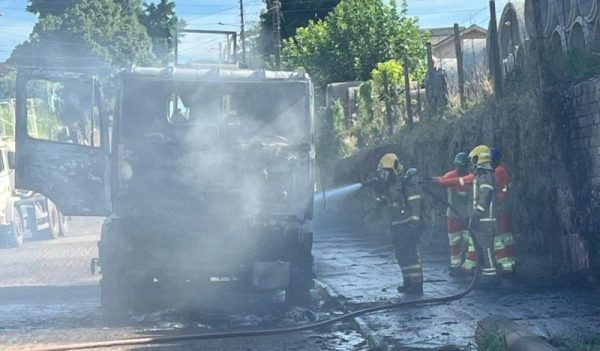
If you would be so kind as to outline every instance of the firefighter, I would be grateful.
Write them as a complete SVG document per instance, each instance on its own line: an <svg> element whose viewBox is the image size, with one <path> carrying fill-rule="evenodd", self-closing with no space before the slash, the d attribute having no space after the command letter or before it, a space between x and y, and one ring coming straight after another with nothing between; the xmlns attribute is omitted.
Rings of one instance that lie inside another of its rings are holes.
<svg viewBox="0 0 600 351"><path fill-rule="evenodd" d="M496 235L494 239L494 248L496 261L500 272L504 275L508 275L514 273L515 261L515 256L514 238L511 227L511 219L507 200L509 192L509 179L507 171L502 162L502 152L500 148L496 147L491 148L492 165L494 169L495 180L496 220Z"/></svg>
<svg viewBox="0 0 600 351"><path fill-rule="evenodd" d="M398 292L409 294L423 294L423 276L419 248L419 244L421 228L421 199L420 180L416 169L412 168L405 171L396 154L388 153L381 157L377 168L378 180L376 189L378 201L383 201L389 212L391 237L395 255L402 272L404 284L398 288Z"/></svg>
<svg viewBox="0 0 600 351"><path fill-rule="evenodd" d="M494 284L497 280L496 259L494 253L494 240L496 228L496 220L494 210L494 199L495 195L494 191L494 172L492 164L491 152L489 147L485 145L479 145L472 150L469 154L469 158L474 168L475 177L472 188L472 195L473 201L471 211L471 216L469 225L471 229L477 237L481 251L483 264L482 271L482 283L487 284ZM470 244L469 252L474 255L474 247Z"/></svg>
<svg viewBox="0 0 600 351"><path fill-rule="evenodd" d="M468 195L474 179L474 174L469 172L468 155L464 152L460 152L455 157L453 162L455 169L448 172L441 177L433 177L432 179L435 183L448 188L448 202L450 206L447 210L447 226L450 254L450 275L459 275L463 273L472 271L474 261L470 256L465 265L466 248L470 241L470 237L465 220L468 215L469 200Z"/></svg>

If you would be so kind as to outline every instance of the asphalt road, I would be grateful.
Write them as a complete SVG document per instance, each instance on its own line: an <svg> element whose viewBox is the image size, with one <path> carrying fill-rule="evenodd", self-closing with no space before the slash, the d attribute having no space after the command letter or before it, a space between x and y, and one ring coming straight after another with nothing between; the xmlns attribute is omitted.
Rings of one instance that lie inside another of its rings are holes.
<svg viewBox="0 0 600 351"><path fill-rule="evenodd" d="M565 339L575 342L597 341L600 334L600 288L581 285L553 287L541 287L530 281L517 281L504 281L502 286L491 290L476 290L459 301L435 306L418 307L364 316L359 321L363 335L369 339L374 346L384 349L397 347L413 349L430 349L455 345L462 349L473 343L474 332L478 321L490 315L504 315L539 335L552 339ZM332 288L334 293L350 306L360 307L375 302L394 302L411 298L398 293L396 289L402 282L401 273L392 251L387 233L373 233L361 227L360 219L349 217L330 200L328 208L317 215L317 224L315 249L318 253L317 273L320 280ZM470 282L464 278L451 278L448 273L448 257L445 250L424 246L422 256L424 268L424 298L451 295L465 287Z"/></svg>
<svg viewBox="0 0 600 351"><path fill-rule="evenodd" d="M152 335L168 335L218 330L296 325L309 322L310 311L299 309L286 312L276 300L271 310L249 312L241 310L235 314L207 314L200 311L165 310L138 316L131 316L118 324L103 322L99 307L99 276L90 274L89 259L97 256L97 243L101 219L80 218L73 220L70 234L66 237L48 241L29 241L22 248L0 250L0 350L24 350L33 346L104 340ZM449 304L408 309L365 316L356 323L341 324L328 329L282 336L209 341L149 347L115 348L111 350L367 350L367 337L373 345L381 347L400 346L415 349L428 349L455 344L464 349L472 341L477 321L491 314L503 314L527 326L535 332L551 338L588 339L597 337L600 326L600 292L597 288L565 287L558 289L536 288L525 282L516 282L493 291L476 291L464 299ZM321 319L341 313L336 303L343 302L346 309L354 309L368 304L395 301L406 298L395 291L402 282L401 277L386 236L361 229L360 220L348 218L332 206L317 215L314 250L317 277L337 295L337 302L315 292L313 312ZM448 277L445 252L428 251L423 255L425 270L425 297L451 294L466 285L467 281Z"/></svg>
<svg viewBox="0 0 600 351"><path fill-rule="evenodd" d="M96 341L153 335L159 336L220 330L297 325L310 322L311 311L300 309L285 312L279 302L275 301L271 310L253 311L253 313L242 311L236 314L205 314L201 311L182 311L173 309L132 316L116 324L103 321L99 307L99 277L90 273L90 259L97 256L97 247L101 218L76 218L72 220L70 233L67 237L46 241L30 241L20 248L0 250L0 337L0 350L24 350L42 345ZM367 341L349 324L340 324L329 329L283 336L209 341L157 346L112 348L108 350L351 350L367 349ZM315 293L315 312L318 318L327 318L336 311L316 308L325 302Z"/></svg>

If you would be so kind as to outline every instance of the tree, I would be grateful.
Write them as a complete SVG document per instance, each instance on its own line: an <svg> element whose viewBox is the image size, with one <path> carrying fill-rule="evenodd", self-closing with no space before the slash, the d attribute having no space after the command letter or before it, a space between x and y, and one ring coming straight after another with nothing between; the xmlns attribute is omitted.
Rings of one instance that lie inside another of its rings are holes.
<svg viewBox="0 0 600 351"><path fill-rule="evenodd" d="M330 82L336 81L363 80L370 80L371 73L378 63L395 59L400 61L406 57L411 75L423 75L425 64L425 38L421 35L416 19L407 17L407 3L403 2L400 13L396 10L396 2L392 0L388 5L382 0L342 0L324 20L310 21L306 27L298 28L295 36L284 42L283 56L288 68L304 67L321 87Z"/></svg>
<svg viewBox="0 0 600 351"><path fill-rule="evenodd" d="M386 119L388 134L391 135L394 133L394 125L395 123L393 107L396 106L400 103L401 91L400 87L403 81L403 76L404 68L397 60L391 60L390 61L379 63L372 72L373 81L380 87L380 99L385 103Z"/></svg>
<svg viewBox="0 0 600 351"><path fill-rule="evenodd" d="M8 63L19 66L54 66L70 68L93 69L103 66L111 66L115 68L125 67L132 64L150 64L154 59L151 50L151 41L144 26L141 25L136 13L126 11L118 4L112 0L78 0L75 4L67 8L61 14L41 13L39 21L35 26L28 40L14 49ZM40 11L43 1L32 1L30 6L37 5L30 10Z"/></svg>
<svg viewBox="0 0 600 351"><path fill-rule="evenodd" d="M29 3L26 8L27 11L36 15L40 18L43 18L49 15L59 16L60 15L80 1L81 0L62 0L58 1L54 0L29 0Z"/></svg>
<svg viewBox="0 0 600 351"><path fill-rule="evenodd" d="M82 0L29 0L26 10L37 15L41 18L51 15L58 16L62 14L80 2ZM141 0L112 0L116 3L120 5L123 9L132 13L136 13L141 12L141 7L142 5Z"/></svg>
<svg viewBox="0 0 600 351"><path fill-rule="evenodd" d="M311 21L324 19L341 0L279 0L281 5L280 9L281 17L281 39L287 39L295 35L297 28L306 26ZM258 36L256 45L258 52L262 55L264 60L269 61L274 52L273 31L273 0L264 0L268 10L260 14L260 31Z"/></svg>
<svg viewBox="0 0 600 351"><path fill-rule="evenodd" d="M167 0L162 0L157 4L153 3L149 4L144 3L144 8L140 15L140 21L146 27L148 35L151 37L153 45L153 53L165 63L171 60L177 34L177 29L185 27L185 22L178 19L175 13L175 2Z"/></svg>

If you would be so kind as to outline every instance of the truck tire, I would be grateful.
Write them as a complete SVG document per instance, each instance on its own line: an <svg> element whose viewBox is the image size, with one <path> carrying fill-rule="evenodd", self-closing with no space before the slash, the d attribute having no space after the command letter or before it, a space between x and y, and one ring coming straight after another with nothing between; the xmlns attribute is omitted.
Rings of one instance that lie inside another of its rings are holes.
<svg viewBox="0 0 600 351"><path fill-rule="evenodd" d="M59 235L62 237L66 236L69 230L70 221L70 217L63 216L62 213L61 214L59 210L60 222L60 228Z"/></svg>
<svg viewBox="0 0 600 351"><path fill-rule="evenodd" d="M310 306L310 292L313 286L313 273L311 267L301 266L292 267L292 271L290 275L290 283L285 292L285 301L288 306L301 306L306 307Z"/></svg>
<svg viewBox="0 0 600 351"><path fill-rule="evenodd" d="M129 313L143 311L147 307L146 298L153 293L151 287L152 279L144 275L143 269L138 269L131 258L134 252L122 236L122 224L117 219L106 220L102 227L101 238L99 245L99 258L102 275L101 284L101 304L103 317L109 320L116 320L120 319Z"/></svg>
<svg viewBox="0 0 600 351"><path fill-rule="evenodd" d="M51 200L46 200L48 215L48 220L49 226L44 236L48 239L57 239L60 235L60 224L61 220L59 211L55 204Z"/></svg>
<svg viewBox="0 0 600 351"><path fill-rule="evenodd" d="M313 277L314 279L312 249L313 237L312 233L303 233L302 240L298 240L293 247L293 252L291 262L290 282L288 287L285 292L285 300L287 305L291 305L308 307L310 304L310 292L313 287Z"/></svg>
<svg viewBox="0 0 600 351"><path fill-rule="evenodd" d="M24 240L25 229L24 225L23 218L18 207L16 205L13 210L13 216L11 224L11 228L7 234L7 247L22 247Z"/></svg>
<svg viewBox="0 0 600 351"><path fill-rule="evenodd" d="M126 312L129 293L126 280L124 278L123 269L127 269L124 255L119 254L122 250L119 226L116 220L107 219L102 225L101 234L101 239L98 244L99 252L99 259L102 277L100 282L101 290L101 302L102 312L104 316L110 319L117 317Z"/></svg>

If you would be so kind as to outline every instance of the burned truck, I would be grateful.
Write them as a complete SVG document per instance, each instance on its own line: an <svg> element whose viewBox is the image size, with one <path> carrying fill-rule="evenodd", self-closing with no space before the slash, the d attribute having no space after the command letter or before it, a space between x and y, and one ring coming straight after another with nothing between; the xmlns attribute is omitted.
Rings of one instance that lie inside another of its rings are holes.
<svg viewBox="0 0 600 351"><path fill-rule="evenodd" d="M100 84L95 78L84 74L47 71L21 71L18 75L16 179L19 187L31 189L53 198L66 216L107 216L102 228L97 262L101 272L101 297L103 308L114 311L125 311L155 304L159 298L180 301L184 292L198 297L226 289L248 292L284 290L287 303L307 304L312 281L312 213L314 185L314 144L312 85L305 73L241 69L228 67L171 68L135 68L120 74L116 101L113 113L105 111ZM80 138L34 138L28 132L26 99L39 90L40 82L44 82L67 117L57 117L56 123L77 126Z"/></svg>

